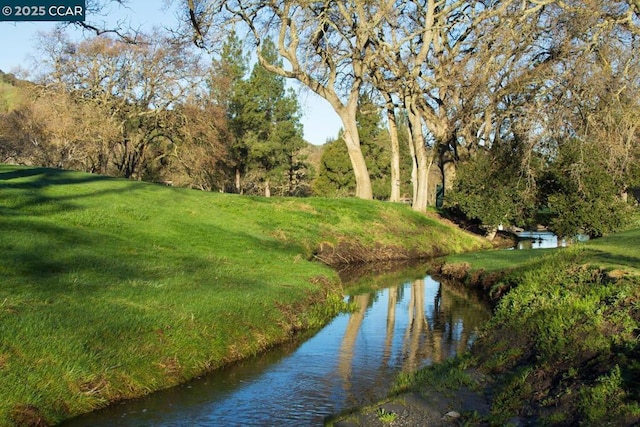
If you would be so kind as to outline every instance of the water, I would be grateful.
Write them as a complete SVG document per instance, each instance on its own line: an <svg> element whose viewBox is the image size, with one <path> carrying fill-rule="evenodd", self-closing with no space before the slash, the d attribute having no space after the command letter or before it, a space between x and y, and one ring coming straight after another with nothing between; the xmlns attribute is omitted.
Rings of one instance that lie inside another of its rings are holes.
<svg viewBox="0 0 640 427"><path fill-rule="evenodd" d="M386 396L400 371L410 371L453 356L467 349L476 337L477 328L490 317L489 309L463 292L441 284L427 276L375 292L353 295L348 298L359 307L355 312L341 315L311 338L301 343L292 343L252 359L175 388L79 417L64 424L68 427L87 426L261 426L267 425L290 426L322 425L325 417L353 406L371 403Z"/></svg>
<svg viewBox="0 0 640 427"><path fill-rule="evenodd" d="M547 231L526 231L517 233L518 239L516 249L537 249L552 248L565 247L567 242L563 239L559 239L554 233Z"/></svg>
<svg viewBox="0 0 640 427"><path fill-rule="evenodd" d="M573 239L568 240L563 238L561 239L556 235L549 231L525 231L517 233L518 241L515 249L536 249L555 248L566 247L571 243L587 241L589 238L587 235L581 234L576 235Z"/></svg>

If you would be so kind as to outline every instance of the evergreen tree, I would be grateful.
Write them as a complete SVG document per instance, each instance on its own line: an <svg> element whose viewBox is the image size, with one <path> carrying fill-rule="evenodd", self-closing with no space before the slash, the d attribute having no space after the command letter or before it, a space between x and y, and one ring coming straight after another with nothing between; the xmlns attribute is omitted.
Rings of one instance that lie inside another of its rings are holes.
<svg viewBox="0 0 640 427"><path fill-rule="evenodd" d="M503 150L499 144L489 149L482 149L473 157L459 166L458 174L453 187L446 195L446 202L449 208L460 211L470 220L477 220L486 229L488 238L492 240L499 226L522 225L525 219L532 217L535 202L527 188L525 180L521 179L518 159L512 156L509 150Z"/></svg>
<svg viewBox="0 0 640 427"><path fill-rule="evenodd" d="M246 121L244 117L244 92L246 88L245 78L248 68L248 61L243 49L242 42L233 30L223 45L220 60L214 62L212 77L215 81L209 86L214 90L219 90L215 97L226 107L228 125L231 137L228 149L230 163L232 167L232 173L233 191L242 193L241 177L245 174L247 166L247 147L245 141L245 135L247 131Z"/></svg>
<svg viewBox="0 0 640 427"><path fill-rule="evenodd" d="M302 126L300 122L299 107L294 91L286 89L284 78L267 71L259 64L255 64L250 77L242 86L242 93L238 96L240 111L239 122L247 152L248 169L247 174L253 188L260 188L266 196L270 196L274 187L280 195L291 195L295 193L299 178L305 175L298 173L306 167L300 152L306 145L302 136ZM264 42L262 56L272 63L279 63L275 46L270 40Z"/></svg>
<svg viewBox="0 0 640 427"><path fill-rule="evenodd" d="M345 197L355 195L355 180L348 155L346 146L342 140L340 135L337 140L328 141L325 145L320 162L318 174L312 185L313 194L317 196L326 197Z"/></svg>
<svg viewBox="0 0 640 427"><path fill-rule="evenodd" d="M605 165L606 157L603 152L608 147L603 147L596 142L568 139L559 144L557 156L552 162L541 186L545 194L540 199L545 200L552 215L548 228L561 237L572 237L579 233L584 233L592 237L598 237L618 230L626 226L631 220L631 208L619 195L619 186L614 175L608 172Z"/></svg>

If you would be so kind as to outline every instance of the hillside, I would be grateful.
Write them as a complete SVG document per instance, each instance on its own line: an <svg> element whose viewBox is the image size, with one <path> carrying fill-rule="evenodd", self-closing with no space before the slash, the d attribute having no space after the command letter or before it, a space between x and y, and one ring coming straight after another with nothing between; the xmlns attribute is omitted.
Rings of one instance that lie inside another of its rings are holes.
<svg viewBox="0 0 640 427"><path fill-rule="evenodd" d="M0 114L12 110L16 106L20 99L21 94L18 86L19 82L12 74L6 74L0 70Z"/></svg>
<svg viewBox="0 0 640 427"><path fill-rule="evenodd" d="M484 242L433 218L415 213L404 205L356 200L262 198L202 192L60 170L0 165L0 270L2 277L0 296L0 425L50 424L123 398L129 398L171 386L289 339L301 329L319 327L341 308L341 290L336 273L324 263L415 257L483 248Z"/></svg>

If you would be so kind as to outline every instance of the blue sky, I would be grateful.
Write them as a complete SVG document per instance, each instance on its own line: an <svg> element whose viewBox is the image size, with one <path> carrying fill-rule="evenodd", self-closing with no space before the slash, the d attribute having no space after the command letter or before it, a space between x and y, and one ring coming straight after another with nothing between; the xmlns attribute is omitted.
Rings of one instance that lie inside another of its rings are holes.
<svg viewBox="0 0 640 427"><path fill-rule="evenodd" d="M47 22L20 22L0 21L0 69L4 72L15 72L19 67L27 70L31 69L36 53L37 34L41 32L46 33L52 31L57 23ZM317 145L324 144L328 138L336 138L341 125L339 118L326 101L309 91L303 91L300 96L300 102L303 112L302 122L304 127L304 135L306 140ZM89 20L99 20L103 19L111 21L126 20L135 26L141 26L146 29L155 26L171 26L175 21L175 13L170 10L163 10L162 1L154 0L131 0L128 4L128 9L114 7L106 13L104 18L88 16Z"/></svg>

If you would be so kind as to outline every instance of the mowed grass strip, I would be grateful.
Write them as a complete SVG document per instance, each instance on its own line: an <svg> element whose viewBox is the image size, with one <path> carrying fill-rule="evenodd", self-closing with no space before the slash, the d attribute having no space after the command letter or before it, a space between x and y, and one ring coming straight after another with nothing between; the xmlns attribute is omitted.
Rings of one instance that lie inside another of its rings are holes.
<svg viewBox="0 0 640 427"><path fill-rule="evenodd" d="M408 253L453 252L481 248L480 240L401 205L355 200L260 198L202 192L60 170L0 165L0 425L51 424L121 399L134 397L173 385L292 338L297 330L320 327L341 308L341 293L336 272L313 258L321 246L336 247L347 240L361 248L397 247Z"/></svg>
<svg viewBox="0 0 640 427"><path fill-rule="evenodd" d="M617 271L634 276L640 274L640 223L634 228L583 243L576 244L569 248L540 249L532 250L495 250L451 255L446 258L446 263L451 264L467 263L471 270L482 270L488 272L501 272L515 270L533 269L547 263L552 259L560 257L562 252L567 252L566 256L574 257L574 262L590 264L608 271Z"/></svg>

